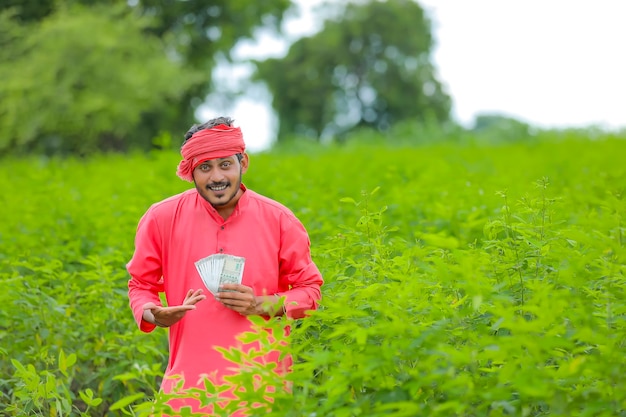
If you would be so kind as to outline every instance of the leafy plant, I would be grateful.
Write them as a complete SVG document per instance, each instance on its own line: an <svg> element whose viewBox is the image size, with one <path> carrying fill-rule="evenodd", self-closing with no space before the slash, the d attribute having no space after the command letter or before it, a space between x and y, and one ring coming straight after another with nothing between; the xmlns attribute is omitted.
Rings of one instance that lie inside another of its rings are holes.
<svg viewBox="0 0 626 417"><path fill-rule="evenodd" d="M251 157L246 186L291 206L310 231L313 255L325 278L321 307L304 320L255 320L256 330L241 337L257 346L254 351L223 350L223 354L235 363L245 364L247 371L228 379L227 384L175 395L193 395L227 414L245 404L253 416L544 416L624 416L626 384L626 304L624 226L626 175L622 159L626 142L609 138L593 141L561 137L491 146L459 142L390 147L374 143L318 148L304 155L283 150ZM0 406L7 415L149 415L166 409L169 397L158 391L167 358L166 332L140 333L128 308L125 263L131 255L136 222L150 204L189 187L174 177L178 154L164 150L145 155L97 156L87 159L5 158L0 168L0 283ZM285 388L270 366L254 359L272 349L292 356L294 363ZM218 394L235 386L237 397L231 402L218 398ZM291 331L287 344L279 337L288 325Z"/></svg>

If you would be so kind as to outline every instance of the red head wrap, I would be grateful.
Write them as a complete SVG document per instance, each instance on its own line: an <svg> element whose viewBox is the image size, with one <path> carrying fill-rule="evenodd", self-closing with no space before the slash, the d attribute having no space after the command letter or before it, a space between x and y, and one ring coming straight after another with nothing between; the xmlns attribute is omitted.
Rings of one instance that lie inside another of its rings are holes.
<svg viewBox="0 0 626 417"><path fill-rule="evenodd" d="M205 161L218 158L223 158L244 152L245 146L240 128L236 127L232 127L222 124L211 128L201 130L192 135L184 144L181 149L181 154L183 159L179 164L177 170L177 175L182 179L193 183L193 177L192 172L198 165Z"/></svg>

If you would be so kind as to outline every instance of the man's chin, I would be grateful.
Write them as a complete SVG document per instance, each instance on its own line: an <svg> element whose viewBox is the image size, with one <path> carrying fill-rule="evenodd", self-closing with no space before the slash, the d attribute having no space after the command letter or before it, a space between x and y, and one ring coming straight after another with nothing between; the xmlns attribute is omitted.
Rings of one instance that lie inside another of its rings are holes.
<svg viewBox="0 0 626 417"><path fill-rule="evenodd" d="M212 206L218 208L216 207L221 207L227 205L228 201L214 201L214 199L210 199L209 201Z"/></svg>

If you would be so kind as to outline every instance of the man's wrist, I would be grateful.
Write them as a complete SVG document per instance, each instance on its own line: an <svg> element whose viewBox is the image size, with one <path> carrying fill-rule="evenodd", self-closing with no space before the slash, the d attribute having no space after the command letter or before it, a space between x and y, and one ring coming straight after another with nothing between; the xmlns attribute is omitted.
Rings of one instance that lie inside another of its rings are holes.
<svg viewBox="0 0 626 417"><path fill-rule="evenodd" d="M156 325L158 327L168 327L171 325L168 325L158 320L154 314L150 309L145 309L143 315L142 319L146 322Z"/></svg>
<svg viewBox="0 0 626 417"><path fill-rule="evenodd" d="M157 317L153 317L154 324L159 327L165 327L163 328L169 327L169 326L163 323L162 323L155 318Z"/></svg>
<svg viewBox="0 0 626 417"><path fill-rule="evenodd" d="M266 296L256 296L256 310L257 315L264 316L270 315L269 314L268 301Z"/></svg>
<svg viewBox="0 0 626 417"><path fill-rule="evenodd" d="M283 307L279 305L280 301L280 297L276 294L271 296L256 296L257 307L257 311L258 315L274 317L273 316L281 315L284 311Z"/></svg>
<svg viewBox="0 0 626 417"><path fill-rule="evenodd" d="M276 314L279 315L283 316L287 316L286 305L284 297L278 294L273 294L276 299L276 304L275 304L277 312Z"/></svg>

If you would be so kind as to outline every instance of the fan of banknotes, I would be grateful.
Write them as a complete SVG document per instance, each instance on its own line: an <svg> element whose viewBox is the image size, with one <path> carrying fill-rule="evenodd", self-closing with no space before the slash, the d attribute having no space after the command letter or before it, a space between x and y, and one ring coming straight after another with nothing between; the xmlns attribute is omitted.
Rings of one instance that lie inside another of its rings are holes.
<svg viewBox="0 0 626 417"><path fill-rule="evenodd" d="M194 262L195 265L207 289L215 295L218 291L219 285L230 283L241 284L245 262L245 258L227 254L214 254Z"/></svg>

